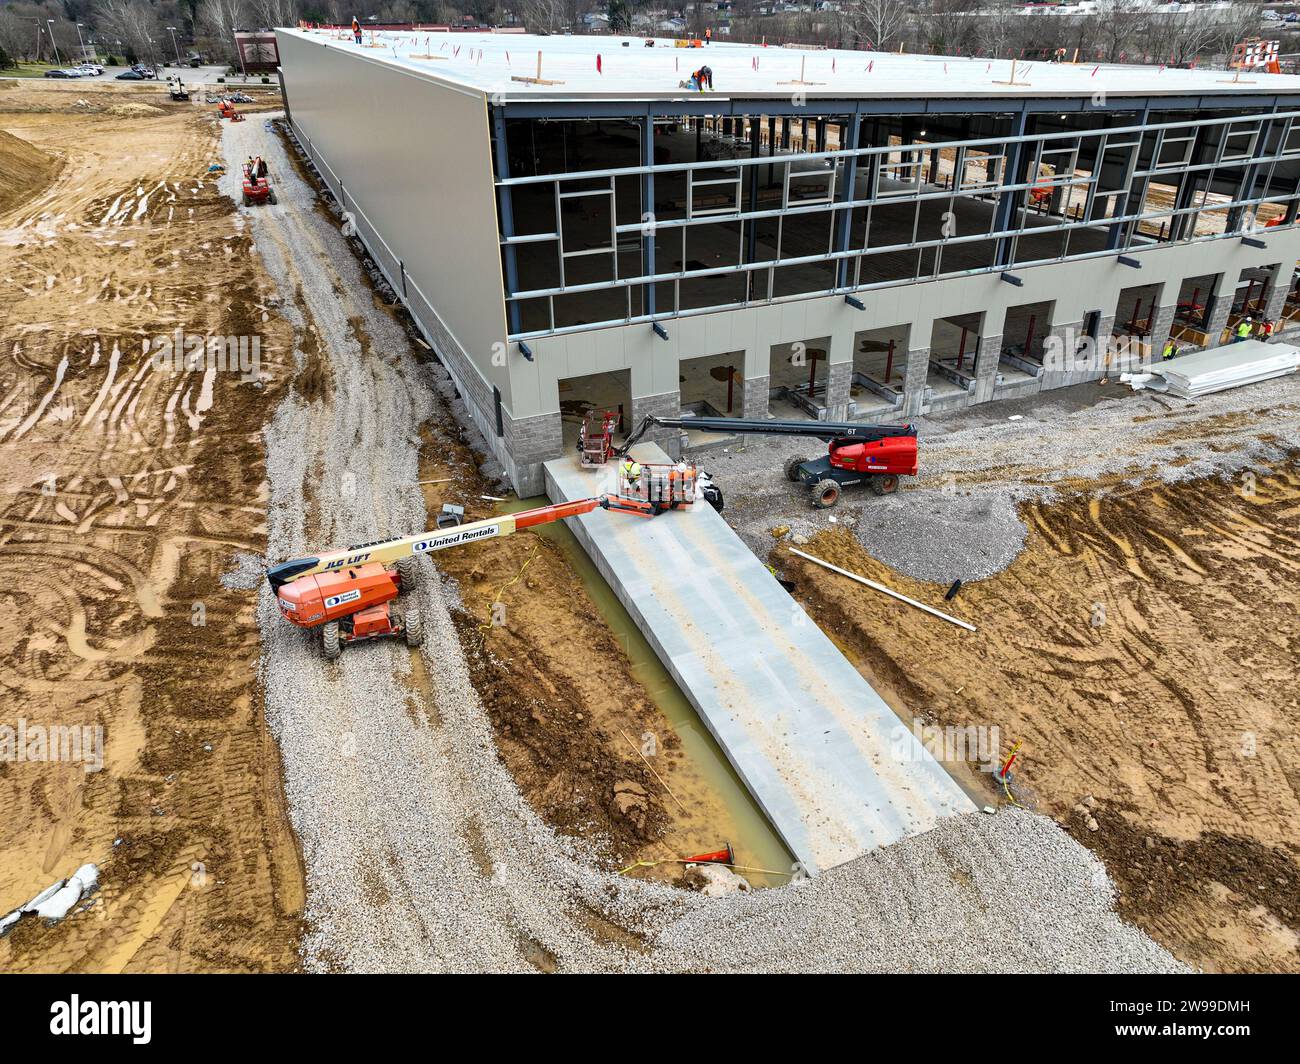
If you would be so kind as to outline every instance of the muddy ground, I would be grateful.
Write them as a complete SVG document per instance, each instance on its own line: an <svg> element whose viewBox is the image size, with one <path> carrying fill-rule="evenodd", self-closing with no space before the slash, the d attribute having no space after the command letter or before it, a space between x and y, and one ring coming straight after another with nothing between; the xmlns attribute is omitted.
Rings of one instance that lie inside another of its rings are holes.
<svg viewBox="0 0 1300 1064"><path fill-rule="evenodd" d="M612 632L557 542L542 535L528 531L438 556L438 569L456 583L462 605L456 614L457 632L477 689L488 710L500 754L533 808L558 831L591 842L612 869L643 862L636 875L687 884L679 858L719 849L740 832L698 765L684 756L678 736L633 670L625 648ZM421 480L451 480L450 484L426 484L424 490L431 523L445 501L466 505L468 521L499 513L498 504L481 497L502 490L476 472L481 459L447 415L428 424L421 454Z"/></svg>
<svg viewBox="0 0 1300 1064"><path fill-rule="evenodd" d="M1117 909L1186 962L1209 971L1300 971L1300 850L1294 826L1300 821L1300 709L1295 678L1300 638L1300 465L1293 463L1269 476L1132 487L1022 507L1030 532L1023 552L1003 573L963 587L950 606L942 602L945 588L905 578L873 559L850 533L838 530L814 536L806 551L978 624L978 633L963 632L776 548L773 558L798 585L797 595L906 721L918 715L928 724L998 726L1004 755L1020 741L1013 792L1024 804L1057 818L1076 839L1100 855L1122 892ZM1005 797L987 773L964 772L980 783L989 802Z"/></svg>
<svg viewBox="0 0 1300 1064"><path fill-rule="evenodd" d="M87 911L53 928L28 917L0 942L0 971L281 971L295 967L303 889L299 856L283 807L279 753L264 724L255 678L259 641L250 592L229 591L218 580L236 550L259 552L264 542L264 471L259 430L286 381L282 361L293 337L265 302L269 287L228 200L206 173L218 145L210 108L166 104L163 90L33 86L0 93L0 129L48 157L48 179L0 215L0 299L7 309L0 330L0 686L5 702L0 724L102 727L104 764L97 772L78 762L0 762L0 908L5 911L89 861L100 864L103 887ZM179 328L190 334L260 337L263 387L228 372L154 370L143 342Z"/></svg>

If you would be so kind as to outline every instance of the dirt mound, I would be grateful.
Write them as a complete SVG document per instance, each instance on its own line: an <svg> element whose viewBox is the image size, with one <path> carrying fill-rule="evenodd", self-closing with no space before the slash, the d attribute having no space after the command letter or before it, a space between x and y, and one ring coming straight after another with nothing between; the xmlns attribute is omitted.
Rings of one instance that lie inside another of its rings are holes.
<svg viewBox="0 0 1300 1064"><path fill-rule="evenodd" d="M61 161L43 152L26 141L0 129L0 212L6 211L16 203L27 198L51 182L61 167Z"/></svg>
<svg viewBox="0 0 1300 1064"><path fill-rule="evenodd" d="M147 117L161 115L167 113L164 109L149 104L137 103L115 104L107 109L107 113L119 117Z"/></svg>
<svg viewBox="0 0 1300 1064"><path fill-rule="evenodd" d="M906 720L915 712L940 726L997 725L1004 751L1021 739L1016 783L1023 799L1058 819L1075 838L1102 857L1122 892L1117 910L1183 959L1207 970L1295 972L1300 964L1300 849L1297 845L1296 649L1298 645L1296 512L1300 499L1300 470L1293 464L1234 482L1207 479L1024 505L1021 515L1030 529L1025 551L1004 573L964 586L952 604L942 603L942 587L907 579L870 557L848 531L827 532L815 538L809 552L980 624L979 633L955 635L949 627L777 549L775 555L812 615L858 663Z"/></svg>

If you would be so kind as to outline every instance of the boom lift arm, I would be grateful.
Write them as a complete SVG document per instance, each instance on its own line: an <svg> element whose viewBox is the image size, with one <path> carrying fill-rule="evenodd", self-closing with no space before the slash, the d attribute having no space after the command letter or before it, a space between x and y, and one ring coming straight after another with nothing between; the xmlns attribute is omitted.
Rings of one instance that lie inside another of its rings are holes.
<svg viewBox="0 0 1300 1064"><path fill-rule="evenodd" d="M423 554L510 535L516 531L584 514L602 508L650 517L659 511L650 503L633 498L606 495L547 506L394 539L361 544L320 555L293 559L267 568L266 575L283 616L297 627L321 630L324 656L335 659L347 643L387 636L404 636L409 646L419 645L423 634L417 609L410 607L397 611L393 600L409 588L416 575L415 559Z"/></svg>
<svg viewBox="0 0 1300 1064"><path fill-rule="evenodd" d="M297 579L323 573L329 573L368 563L394 564L408 558L477 541L509 535L518 530L584 514L600 508L643 513L627 499L607 495L547 506L458 525L450 529L427 531L411 536L356 545L317 556L289 560L270 567L266 571L268 581L277 594L281 587Z"/></svg>
<svg viewBox="0 0 1300 1064"><path fill-rule="evenodd" d="M622 456L635 445L650 427L680 428L722 433L806 436L827 441L844 440L862 442L917 435L915 426L908 424L880 425L855 422L835 422L806 420L790 421L720 417L663 417L648 414L616 453Z"/></svg>

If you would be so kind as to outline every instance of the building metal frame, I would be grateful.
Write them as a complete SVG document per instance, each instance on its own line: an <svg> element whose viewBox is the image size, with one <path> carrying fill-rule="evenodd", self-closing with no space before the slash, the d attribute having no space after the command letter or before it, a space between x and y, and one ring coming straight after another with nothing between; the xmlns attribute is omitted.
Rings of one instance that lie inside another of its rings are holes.
<svg viewBox="0 0 1300 1064"><path fill-rule="evenodd" d="M496 181L504 219L512 217L512 190L527 186L553 186L556 224L552 230L520 235L504 224L500 241L513 278L514 251L523 245L556 244L558 285L519 291L508 279L506 298L511 309L512 341L626 325L827 295L841 295L938 279L1096 257L1118 256L1158 242L1142 232L1142 224L1167 223L1172 243L1195 243L1254 233L1254 213L1264 204L1285 205L1284 225L1295 224L1300 181L1289 178L1286 192L1272 193L1277 164L1300 161L1300 109L1283 110L1276 98L1266 113L1055 132L851 148L829 151L501 177ZM757 220L777 220L777 256L766 260L741 260L735 265L669 272L654 271L656 237L664 231L681 233L683 264L687 232L722 221L740 222L739 248L744 249ZM678 174L686 175L685 217L619 224L617 178L639 177L641 203L652 203L656 179ZM560 206L568 198L609 196L610 244L601 248L565 251ZM918 240L921 203L944 203L952 214L962 200L995 202L992 230ZM851 212L865 208L868 235L873 208L904 203L915 205L911 241L851 248L849 239ZM766 285L747 284L747 292L767 290L768 296L686 309L680 306L681 281L740 272L766 275ZM555 326L554 297L603 291L613 287L627 290L627 313L622 317L568 326ZM1013 224L1030 189L1080 189L1087 195L1078 219L1030 226ZM784 219L827 214L832 236L824 253L783 258L779 249ZM771 296L775 269L829 261L842 264L833 287ZM894 173L927 173L926 155L955 151L953 187L931 191L918 179L913 190L881 190L878 178ZM870 256L916 251L918 269L910 276L872 282L861 279L862 261ZM950 245L998 241L997 258L984 267L944 272L941 252ZM744 189L763 166L781 173L781 205L761 210L743 207ZM613 269L609 278L577 284L565 284L565 258L609 255ZM998 169L1001 175L1039 174L1043 164L1054 165L1054 176L966 182L967 159L1002 160L1014 152L1017 160ZM1146 211L1146 196L1153 177L1190 188L1190 195L1171 206ZM1065 234L1060 255L1024 259L1017 254L1021 237ZM672 284L675 305L633 314L633 288L644 285L651 296L660 284ZM528 300L547 300L550 328L519 330L518 304ZM643 248L641 273L618 276L619 241L639 236ZM1104 249L1069 253L1070 233L1103 228L1111 234ZM734 188L733 207L695 208L696 188ZM1244 171L1230 200L1211 204L1208 196L1225 168ZM827 192L821 198L791 200L791 181L827 176ZM1193 219L1204 211L1225 215L1225 232L1197 235ZM499 163L506 159L504 120L511 108L498 108L494 125ZM1103 188L1109 153L1119 151L1122 181ZM735 114L755 128L777 105L768 100L753 111ZM859 169L870 173L868 198L851 198ZM1210 130L1221 130L1208 161L1195 162ZM1123 100L1123 107L1149 115L1152 102ZM1121 212L1094 216L1098 203L1122 204ZM925 250L934 248L933 269L921 273ZM628 114L640 121L647 136L653 117ZM1086 177L1077 174L1081 157L1092 162ZM819 116L843 118L837 111L821 109ZM1165 158L1170 145L1182 149L1175 158ZM1203 174L1205 179L1188 187L1187 177ZM794 168L826 163L825 171ZM844 124L859 129L859 114ZM1245 145L1230 152L1233 141L1243 138ZM567 187L603 182L600 188ZM1152 162L1139 166L1145 150ZM1017 116L1029 114L1027 100ZM1060 100L1051 110L1064 113Z"/></svg>

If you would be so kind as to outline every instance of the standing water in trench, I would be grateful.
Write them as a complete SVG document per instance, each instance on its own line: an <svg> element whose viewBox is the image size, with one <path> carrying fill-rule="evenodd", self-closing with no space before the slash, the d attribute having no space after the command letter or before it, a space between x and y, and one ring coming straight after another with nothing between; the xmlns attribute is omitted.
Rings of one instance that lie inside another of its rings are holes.
<svg viewBox="0 0 1300 1064"><path fill-rule="evenodd" d="M735 826L731 839L737 865L747 869L790 870L794 860L706 727L572 532L561 521L529 530L559 546L612 632L626 650L633 674L679 738L683 754L707 787L706 800L721 807ZM754 886L780 886L789 881L789 877L747 870L741 873ZM550 500L541 496L527 499L513 499L499 507L505 514L547 505Z"/></svg>

